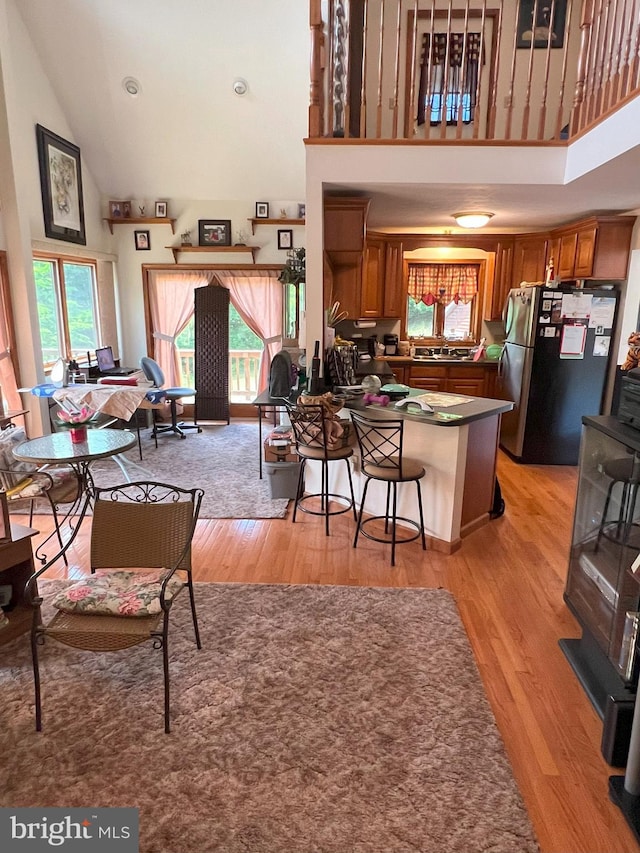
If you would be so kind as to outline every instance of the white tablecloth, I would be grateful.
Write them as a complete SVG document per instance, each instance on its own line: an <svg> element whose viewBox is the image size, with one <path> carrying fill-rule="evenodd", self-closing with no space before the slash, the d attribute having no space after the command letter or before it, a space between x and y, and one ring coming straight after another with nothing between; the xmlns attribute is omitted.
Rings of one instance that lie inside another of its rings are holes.
<svg viewBox="0 0 640 853"><path fill-rule="evenodd" d="M83 406L87 406L93 410L128 421L138 408L151 408L152 404L144 399L150 386L127 386L91 384L70 386L56 390L53 395L54 400L60 403L72 404L74 408L79 409Z"/></svg>

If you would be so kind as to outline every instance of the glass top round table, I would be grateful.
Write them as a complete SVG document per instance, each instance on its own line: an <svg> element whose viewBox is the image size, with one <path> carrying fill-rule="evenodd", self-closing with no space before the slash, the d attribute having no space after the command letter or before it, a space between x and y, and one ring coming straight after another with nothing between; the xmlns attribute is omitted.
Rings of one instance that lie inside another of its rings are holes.
<svg viewBox="0 0 640 853"><path fill-rule="evenodd" d="M68 431L55 433L26 441L13 450L13 454L18 460L37 463L79 463L88 462L122 453L133 447L137 440L134 434L124 430L106 429L87 429L87 440L76 444L71 441L71 437Z"/></svg>

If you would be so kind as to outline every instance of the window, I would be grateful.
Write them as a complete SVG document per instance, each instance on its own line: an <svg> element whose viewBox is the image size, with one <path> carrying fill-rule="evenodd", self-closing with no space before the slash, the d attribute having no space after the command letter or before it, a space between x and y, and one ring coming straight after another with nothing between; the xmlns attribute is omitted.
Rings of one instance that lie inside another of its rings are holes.
<svg viewBox="0 0 640 853"><path fill-rule="evenodd" d="M428 120L433 127L442 124L454 125L458 123L468 124L473 121L477 95L481 37L481 33L432 33L424 33L422 43L417 121L420 126Z"/></svg>
<svg viewBox="0 0 640 853"><path fill-rule="evenodd" d="M61 356L66 360L83 357L88 351L93 350L99 345L99 325L96 282L96 267L94 263L56 258L35 257L33 262L43 362L47 366Z"/></svg>
<svg viewBox="0 0 640 853"><path fill-rule="evenodd" d="M407 335L413 338L423 338L442 337L449 339L462 339L474 337L474 309L478 294L479 266L474 264L445 264L409 263L408 268Z"/></svg>

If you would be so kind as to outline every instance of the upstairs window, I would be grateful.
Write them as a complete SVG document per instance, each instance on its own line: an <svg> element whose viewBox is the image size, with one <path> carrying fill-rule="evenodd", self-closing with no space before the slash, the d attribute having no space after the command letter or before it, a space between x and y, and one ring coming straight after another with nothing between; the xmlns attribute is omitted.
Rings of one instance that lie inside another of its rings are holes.
<svg viewBox="0 0 640 853"><path fill-rule="evenodd" d="M43 362L45 366L51 365L59 356L66 360L82 358L90 351L99 346L99 326L96 266L93 262L66 259L59 257L35 257L33 262Z"/></svg>
<svg viewBox="0 0 640 853"><path fill-rule="evenodd" d="M448 125L469 124L473 121L477 94L481 44L481 33L424 33L422 43L417 123L423 126L427 121L434 127L444 122Z"/></svg>

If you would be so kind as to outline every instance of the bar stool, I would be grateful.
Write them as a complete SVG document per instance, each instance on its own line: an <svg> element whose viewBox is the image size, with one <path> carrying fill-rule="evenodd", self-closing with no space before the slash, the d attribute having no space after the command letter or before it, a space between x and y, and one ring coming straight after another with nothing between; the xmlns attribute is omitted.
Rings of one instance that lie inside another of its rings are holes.
<svg viewBox="0 0 640 853"><path fill-rule="evenodd" d="M417 461L403 456L403 420L372 419L352 411L351 416L361 455L361 471L366 477L353 545L355 549L360 534L371 540L384 543L391 543L391 566L395 565L395 545L413 541L420 536L422 543L422 549L426 551L422 499L419 480L425 476L425 468ZM397 485L406 482L416 482L419 515L420 523L397 515ZM362 521L367 492L371 479L387 483L386 511L384 516L373 516ZM398 538L397 531L397 521L402 521L416 530L415 534ZM385 538L369 532L366 528L383 519Z"/></svg>
<svg viewBox="0 0 640 853"><path fill-rule="evenodd" d="M329 536L329 517L353 510L354 522L356 518L355 502L349 458L353 456L353 447L343 444L335 426L338 422L330 417L330 413L323 405L292 405L284 401L293 428L297 451L301 463L292 521L295 522L298 509L309 514L325 516L325 534ZM329 492L328 463L341 460L345 461L349 481L350 497ZM304 495L304 478L306 462L310 460L319 461L321 465L321 492ZM309 504L320 498L320 509L316 509ZM338 507L330 505L338 502Z"/></svg>
<svg viewBox="0 0 640 853"><path fill-rule="evenodd" d="M617 544L626 545L633 529L638 527L639 523L634 520L638 489L640 482L640 467L637 453L626 457L615 458L604 463L603 472L611 481L608 487L602 517L597 536L594 551L597 552L603 537ZM621 490L618 514L616 518L608 518L609 510L614 488L620 482Z"/></svg>

